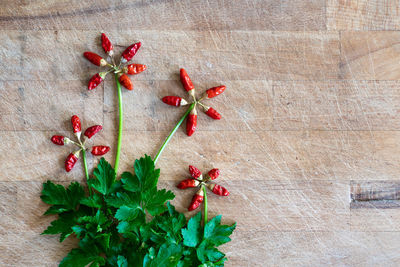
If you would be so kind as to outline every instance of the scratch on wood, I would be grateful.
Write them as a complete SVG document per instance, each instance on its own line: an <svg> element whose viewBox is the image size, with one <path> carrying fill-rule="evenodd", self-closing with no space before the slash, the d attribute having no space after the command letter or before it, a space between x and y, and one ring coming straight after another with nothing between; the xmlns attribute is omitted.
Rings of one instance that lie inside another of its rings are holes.
<svg viewBox="0 0 400 267"><path fill-rule="evenodd" d="M381 209L390 208L400 208L400 181L351 181L350 193L351 201L350 208L377 208Z"/></svg>

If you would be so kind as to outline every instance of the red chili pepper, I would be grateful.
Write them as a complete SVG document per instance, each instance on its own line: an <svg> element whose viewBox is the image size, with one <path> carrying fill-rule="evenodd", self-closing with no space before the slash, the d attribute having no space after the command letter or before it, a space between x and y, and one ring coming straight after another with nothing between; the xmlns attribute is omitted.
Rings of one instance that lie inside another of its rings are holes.
<svg viewBox="0 0 400 267"><path fill-rule="evenodd" d="M200 190L196 192L189 207L189 211L193 210L199 207L203 200L204 193L203 186L205 186L209 189L215 194L222 196L229 196L229 191L225 188L219 185L210 182L210 180L214 180L218 177L220 173L219 169L215 168L209 171L204 180L200 171L200 170L193 166L189 164L189 171L191 175L194 179L189 178L181 181L178 185L178 189L183 189L200 186Z"/></svg>
<svg viewBox="0 0 400 267"><path fill-rule="evenodd" d="M200 177L201 177L202 174L200 170L194 166L190 165L189 166L189 171L191 176L196 179Z"/></svg>
<svg viewBox="0 0 400 267"><path fill-rule="evenodd" d="M102 130L102 126L100 125L95 125L90 127L85 130L84 135L88 137L89 139L94 135L100 131Z"/></svg>
<svg viewBox="0 0 400 267"><path fill-rule="evenodd" d="M126 74L121 74L120 72L119 80L122 85L127 89L129 90L133 90L133 85L130 79Z"/></svg>
<svg viewBox="0 0 400 267"><path fill-rule="evenodd" d="M137 52L141 45L141 43L139 42L134 44L133 44L127 48L126 49L122 54L122 58L121 61L122 63L126 63L126 62L130 61Z"/></svg>
<svg viewBox="0 0 400 267"><path fill-rule="evenodd" d="M186 100L181 98L182 97L174 96L167 96L162 98L162 101L167 104L172 106L176 106L178 107L182 105L187 105L188 103Z"/></svg>
<svg viewBox="0 0 400 267"><path fill-rule="evenodd" d="M67 172L70 172L76 163L78 159L79 153L79 151L78 151L74 153L70 153L67 157L65 163L65 168Z"/></svg>
<svg viewBox="0 0 400 267"><path fill-rule="evenodd" d="M204 193L202 188L200 188L200 190L193 196L192 201L188 209L190 211L197 209L203 201L204 197Z"/></svg>
<svg viewBox="0 0 400 267"><path fill-rule="evenodd" d="M206 111L205 113L210 117L216 120L220 120L221 119L221 115L214 109L211 107L205 107Z"/></svg>
<svg viewBox="0 0 400 267"><path fill-rule="evenodd" d="M208 176L213 180L217 179L220 174L220 173L219 169L215 168L213 169L208 172Z"/></svg>
<svg viewBox="0 0 400 267"><path fill-rule="evenodd" d="M110 147L106 146L93 146L92 149L91 153L96 156L101 156L107 153L110 149Z"/></svg>
<svg viewBox="0 0 400 267"><path fill-rule="evenodd" d="M72 128L73 126L73 132L76 133L81 132L81 123L79 117L77 115L73 115L71 118Z"/></svg>
<svg viewBox="0 0 400 267"><path fill-rule="evenodd" d="M92 63L98 66L105 66L107 65L107 61L100 56L95 53L91 52L84 52L84 57L85 57Z"/></svg>
<svg viewBox="0 0 400 267"><path fill-rule="evenodd" d="M192 82L185 69L181 68L180 71L180 76L181 82L183 85L186 91L188 91L188 92L194 89L193 83Z"/></svg>
<svg viewBox="0 0 400 267"><path fill-rule="evenodd" d="M103 32L101 36L102 46L105 52L106 53L111 56L113 55L113 46L108 37L107 37Z"/></svg>
<svg viewBox="0 0 400 267"><path fill-rule="evenodd" d="M200 183L199 181L189 178L190 179L186 179L180 182L177 187L180 189L193 188L197 187Z"/></svg>
<svg viewBox="0 0 400 267"><path fill-rule="evenodd" d="M214 194L222 196L227 196L229 195L229 191L225 188L217 184L207 184L207 186Z"/></svg>
<svg viewBox="0 0 400 267"><path fill-rule="evenodd" d="M187 135L190 136L194 134L197 124L197 112L195 108L193 108L190 113L187 119L187 125L186 131L187 129Z"/></svg>
<svg viewBox="0 0 400 267"><path fill-rule="evenodd" d="M51 140L54 144L62 146L63 144L64 146L64 139L65 137L63 136L55 135L51 137Z"/></svg>
<svg viewBox="0 0 400 267"><path fill-rule="evenodd" d="M104 79L106 75L106 72L102 72L95 74L90 80L88 86L88 90L92 90L98 86Z"/></svg>
<svg viewBox="0 0 400 267"><path fill-rule="evenodd" d="M124 73L126 73L130 75L132 75L140 73L147 69L146 65L140 64L131 64L123 68Z"/></svg>
<svg viewBox="0 0 400 267"><path fill-rule="evenodd" d="M211 88L207 90L206 91L207 98L212 98L219 95L220 94L226 89L226 86L222 85L220 86Z"/></svg>

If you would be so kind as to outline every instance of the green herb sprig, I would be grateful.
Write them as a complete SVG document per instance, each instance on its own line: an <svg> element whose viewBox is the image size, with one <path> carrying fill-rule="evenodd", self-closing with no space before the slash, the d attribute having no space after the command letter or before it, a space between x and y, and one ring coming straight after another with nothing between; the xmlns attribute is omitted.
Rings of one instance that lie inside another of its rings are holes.
<svg viewBox="0 0 400 267"><path fill-rule="evenodd" d="M200 212L187 221L185 216L175 210L174 206L169 203L175 196L173 192L156 188L161 171L155 168L154 161L147 155L134 162L134 173L128 172L123 173L120 180L116 178L115 170L103 157L94 171L94 178L89 179L88 186L93 193L89 195L79 183L73 182L67 187L55 184L50 181L44 183L41 197L44 202L50 205L45 214L57 214L58 216L42 234L60 234L60 242L64 241L68 236L76 236L79 240L79 247L72 249L66 257L60 262L60 267L109 266L127 267L134 266L152 267L167 266L203 266L223 266L226 259L225 254L218 250L219 246L230 241L230 237L236 225L221 225L221 215L212 218L205 226L201 225L202 216Z"/></svg>

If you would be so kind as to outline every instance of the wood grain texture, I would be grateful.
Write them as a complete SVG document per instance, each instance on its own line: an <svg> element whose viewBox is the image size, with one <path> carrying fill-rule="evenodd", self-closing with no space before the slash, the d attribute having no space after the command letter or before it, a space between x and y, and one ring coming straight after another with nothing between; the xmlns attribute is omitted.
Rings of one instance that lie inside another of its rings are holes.
<svg viewBox="0 0 400 267"><path fill-rule="evenodd" d="M96 30L100 29L115 30L126 29L128 25L137 29L168 30L282 30L322 30L326 28L325 18L325 2L317 0L305 1L300 0L280 1L267 0L267 1L258 0L250 2L243 0L229 2L221 0L213 1L203 1L199 0L189 1L175 1L161 0L144 1L136 0L132 1L124 0L119 1L103 0L94 2L85 0L61 1L53 0L49 1L44 5L38 1L27 4L24 0L6 0L7 8L1 9L0 14L0 27L8 29L53 29Z"/></svg>
<svg viewBox="0 0 400 267"><path fill-rule="evenodd" d="M207 81L211 78L215 80L303 80L336 79L339 74L340 53L339 34L335 32L304 32L238 31L156 31L137 31L127 30L122 32L118 31L106 31L116 46L116 54L119 55L126 47L139 38L143 45L135 57L133 61L137 63L145 63L150 67L146 72L138 76L138 79L165 80L177 79L176 71L183 66L187 69L195 83ZM82 57L83 52L92 51L103 55L100 44L100 31L47 30L43 31L7 31L1 30L0 35L1 39L7 40L2 46L3 52L0 56L1 63L5 70L0 76L0 80L77 80L88 81L92 75L101 70ZM13 53L22 54L25 56L14 59ZM28 49L32 47L43 47L52 49Z"/></svg>
<svg viewBox="0 0 400 267"><path fill-rule="evenodd" d="M227 266L400 266L400 232L398 194L400 171L400 61L399 1L357 0L300 0L176 1L154 0L46 1L4 0L0 12L0 243L0 266L55 266L77 242L72 237L60 245L57 237L39 236L53 218L41 215L47 209L40 199L41 183L49 179L64 184L74 181L85 182L81 161L68 175L63 168L65 157L74 149L69 146L60 147L51 144L50 137L56 133L72 137L69 120L72 114L80 115L84 128L101 123L105 128L90 144L112 146L105 159L113 160L116 142L116 89L112 76L92 92L86 89L89 78L101 69L84 60L82 52L92 51L103 55L100 45L100 32L106 32L114 44L117 56L127 45L139 40L144 44L132 61L148 65L146 72L132 77L135 90L123 90L125 118L120 170L132 170L134 160L145 153L153 156L185 109L165 105L159 100L166 95L187 96L180 83L178 73L180 67L187 69L199 94L210 87L225 83L227 90L207 103L222 114L222 120L214 121L200 113L196 134L188 139L183 128L179 129L156 165L161 169L160 186L173 190L177 197L172 203L187 216L193 215L185 210L193 190L178 190L175 184L188 176L188 165L192 164L204 171L218 166L222 173L217 181L232 193L228 198L209 195L209 216L222 213L225 223L239 222L231 241L223 247L229 259ZM89 170L97 164L98 158L88 155Z"/></svg>
<svg viewBox="0 0 400 267"><path fill-rule="evenodd" d="M383 1L379 0L327 0L326 14L327 18L327 28L330 30L399 30L400 20L400 6L398 1L394 0L387 0Z"/></svg>
<svg viewBox="0 0 400 267"><path fill-rule="evenodd" d="M395 31L375 31L373 32L341 32L341 54L340 77L346 79L371 80L398 80L400 77L400 66L394 62L400 61L400 33Z"/></svg>

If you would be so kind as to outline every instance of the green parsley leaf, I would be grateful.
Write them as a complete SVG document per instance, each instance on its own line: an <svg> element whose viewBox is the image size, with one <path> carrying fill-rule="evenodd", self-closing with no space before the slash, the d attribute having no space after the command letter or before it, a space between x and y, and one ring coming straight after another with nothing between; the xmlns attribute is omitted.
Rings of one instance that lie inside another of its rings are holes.
<svg viewBox="0 0 400 267"><path fill-rule="evenodd" d="M103 231L102 226L105 225L105 227L111 223L104 214L101 210L98 210L95 216L83 216L78 218L77 221L78 223L83 224L87 223L86 228L88 229L91 227L95 228L97 232L101 232Z"/></svg>
<svg viewBox="0 0 400 267"><path fill-rule="evenodd" d="M119 255L117 261L118 267L128 267L128 263L127 259L123 256Z"/></svg>
<svg viewBox="0 0 400 267"><path fill-rule="evenodd" d="M205 239L196 250L197 256L199 260L203 263L209 261L214 262L223 259L225 256L225 254L219 251L217 248L213 247L207 247L207 242Z"/></svg>
<svg viewBox="0 0 400 267"><path fill-rule="evenodd" d="M137 176L129 172L124 172L121 176L121 180L123 184L123 188L128 191L135 192L136 192L140 191L141 187L140 181L139 180Z"/></svg>
<svg viewBox="0 0 400 267"><path fill-rule="evenodd" d="M135 174L141 184L142 189L141 187L142 192L146 192L149 189L156 187L160 173L160 169L155 169L155 166L153 161L150 156L146 155L144 155L146 156L139 159L140 160L135 160L134 166L135 172Z"/></svg>
<svg viewBox="0 0 400 267"><path fill-rule="evenodd" d="M157 254L157 256L151 255L151 254L155 253L150 252L146 255L143 264L144 267L157 267L161 266L166 267L171 267L176 266L180 259L182 255L182 247L176 244L163 244L160 248Z"/></svg>
<svg viewBox="0 0 400 267"><path fill-rule="evenodd" d="M140 195L135 193L130 192L126 192L122 193L118 192L114 194L106 199L106 201L108 205L116 208L120 208L122 206L126 206L130 207L135 208L139 206L140 199Z"/></svg>
<svg viewBox="0 0 400 267"><path fill-rule="evenodd" d="M56 214L71 210L75 210L80 201L84 196L84 191L82 187L78 182L74 182L70 184L67 190L61 185L56 185L50 181L43 184L43 188L41 197L42 201L46 203L54 206L50 207L44 214Z"/></svg>
<svg viewBox="0 0 400 267"><path fill-rule="evenodd" d="M97 208L101 208L102 206L102 199L99 194L94 194L91 196L89 196L80 200L80 204L90 207Z"/></svg>
<svg viewBox="0 0 400 267"><path fill-rule="evenodd" d="M104 195L107 195L112 192L114 188L113 188L115 181L115 171L109 163L103 158L101 158L97 168L94 169L94 176L98 179L93 179L93 178L88 180L88 185Z"/></svg>
<svg viewBox="0 0 400 267"><path fill-rule="evenodd" d="M139 199L139 195L131 192L121 193L120 194L119 192L114 195L113 196L106 199L107 204L114 207L118 208L117 213L116 211L115 218L116 218L121 221L131 221L135 219L139 214L141 210Z"/></svg>
<svg viewBox="0 0 400 267"><path fill-rule="evenodd" d="M201 219L201 212L199 212L189 220L188 224L187 229L182 229L182 235L184 240L183 243L185 246L192 247L196 247L199 243L201 239L201 223L200 225Z"/></svg>
<svg viewBox="0 0 400 267"><path fill-rule="evenodd" d="M134 207L130 206L131 207L125 206L121 206L117 211L114 217L121 221L131 221L135 219L139 214L140 213L140 209L139 206Z"/></svg>
<svg viewBox="0 0 400 267"><path fill-rule="evenodd" d="M166 232L171 234L176 235L180 234L181 229L186 225L186 219L184 215L183 214L176 211L174 206L171 205L170 202L167 202L168 213L161 215L163 216L158 216L153 219L153 222L161 229Z"/></svg>
<svg viewBox="0 0 400 267"><path fill-rule="evenodd" d="M72 249L68 255L61 261L59 267L84 267L91 263L90 267L91 266L99 266L104 264L106 260L102 257L92 252L88 251L84 251L81 249Z"/></svg>
<svg viewBox="0 0 400 267"><path fill-rule="evenodd" d="M155 189L157 188L152 188L143 193L143 197L145 204L145 209L153 216L157 215L163 212L167 209L165 205L164 205L167 200L171 200L176 196L170 191L166 191L165 189L159 190Z"/></svg>
<svg viewBox="0 0 400 267"><path fill-rule="evenodd" d="M76 224L75 221L75 214L72 212L67 212L69 213L64 213L59 215L58 219L51 222L51 224L41 235L61 234L60 237L60 242L63 242L67 237L73 233L73 231L72 227Z"/></svg>
<svg viewBox="0 0 400 267"><path fill-rule="evenodd" d="M220 223L222 215L218 215L209 221L204 228L204 239L210 244L214 244L212 245L218 246L228 242L232 240L228 237L232 234L233 231L236 227L236 223L230 226L228 225L221 225Z"/></svg>

